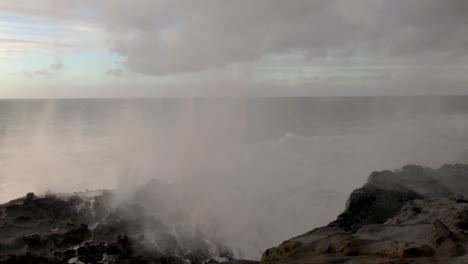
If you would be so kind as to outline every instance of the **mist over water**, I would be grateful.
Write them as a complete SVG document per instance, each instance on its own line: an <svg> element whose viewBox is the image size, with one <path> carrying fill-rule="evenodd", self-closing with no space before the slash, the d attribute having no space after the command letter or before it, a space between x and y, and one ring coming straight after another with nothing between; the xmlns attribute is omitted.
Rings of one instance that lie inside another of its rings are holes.
<svg viewBox="0 0 468 264"><path fill-rule="evenodd" d="M182 226L176 232L203 232L214 241L220 241L227 246L239 257L258 258L263 250L279 243L286 238L303 233L333 220L344 208L345 202L350 192L364 183L370 173L375 170L396 169L408 163L435 167L456 160L461 152L467 149L468 129L468 97L350 97L344 98L168 99L134 100L66 100L44 101L40 100L0 101L0 201L5 202L31 191L42 194L49 191L63 193L96 189L115 189L117 194L115 205L126 201L143 188L142 206L169 226Z"/></svg>

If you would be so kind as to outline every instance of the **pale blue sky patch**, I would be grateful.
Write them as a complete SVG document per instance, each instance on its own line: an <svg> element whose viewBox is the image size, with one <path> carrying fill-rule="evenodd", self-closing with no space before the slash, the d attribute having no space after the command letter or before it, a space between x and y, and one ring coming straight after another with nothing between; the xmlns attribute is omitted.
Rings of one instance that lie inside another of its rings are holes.
<svg viewBox="0 0 468 264"><path fill-rule="evenodd" d="M43 23L43 20L41 20L29 17L13 15L0 14L0 21L4 22L8 22L18 24L38 24Z"/></svg>

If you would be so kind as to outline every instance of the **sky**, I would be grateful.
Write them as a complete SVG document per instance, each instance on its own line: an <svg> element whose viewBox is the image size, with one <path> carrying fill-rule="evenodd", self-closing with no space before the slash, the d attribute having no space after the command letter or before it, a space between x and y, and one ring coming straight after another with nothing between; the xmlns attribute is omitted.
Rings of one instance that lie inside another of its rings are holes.
<svg viewBox="0 0 468 264"><path fill-rule="evenodd" d="M17 0L0 0L0 98L137 97L195 96L341 96L394 95L468 95L468 1L463 0L274 0Z"/></svg>

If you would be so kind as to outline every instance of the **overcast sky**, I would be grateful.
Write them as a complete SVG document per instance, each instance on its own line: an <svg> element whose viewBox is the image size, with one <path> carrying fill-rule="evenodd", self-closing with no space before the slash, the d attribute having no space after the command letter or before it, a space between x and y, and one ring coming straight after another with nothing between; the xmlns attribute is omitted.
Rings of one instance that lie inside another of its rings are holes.
<svg viewBox="0 0 468 264"><path fill-rule="evenodd" d="M468 94L468 0L207 0L0 0L0 97L88 97L246 95L261 96L380 95L437 95Z"/></svg>

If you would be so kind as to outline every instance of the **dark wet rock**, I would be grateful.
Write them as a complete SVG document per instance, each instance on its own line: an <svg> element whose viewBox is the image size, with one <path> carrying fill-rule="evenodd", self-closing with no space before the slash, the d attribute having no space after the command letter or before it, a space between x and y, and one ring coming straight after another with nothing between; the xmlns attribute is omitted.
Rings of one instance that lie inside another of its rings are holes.
<svg viewBox="0 0 468 264"><path fill-rule="evenodd" d="M22 223L27 222L32 220L33 219L29 216L19 216L13 219L13 221L17 223Z"/></svg>
<svg viewBox="0 0 468 264"><path fill-rule="evenodd" d="M348 201L346 211L338 216L337 220L331 223L330 226L336 226L342 228L347 231L356 231L361 227L365 225L382 223L392 216L396 214L407 201L408 201L420 198L422 197L415 192L402 187L402 188L398 190L385 189L373 184L369 184L353 192Z"/></svg>
<svg viewBox="0 0 468 264"><path fill-rule="evenodd" d="M30 203L36 198L34 193L28 193L26 196L25 201L24 199L24 203Z"/></svg>
<svg viewBox="0 0 468 264"><path fill-rule="evenodd" d="M48 195L41 197L31 194L0 206L0 264L7 263L70 263L119 263L157 263L161 264L186 263L200 264L214 256L212 250L203 237L187 239L182 246L177 238L172 235L169 227L163 225L155 216L147 215L137 201L125 203L114 209L111 205L112 193L105 191L100 195L89 197L82 193L72 196L64 196ZM226 252L223 256L232 259L231 254L220 245L219 252ZM150 241L146 236L160 238L156 241Z"/></svg>
<svg viewBox="0 0 468 264"><path fill-rule="evenodd" d="M430 246L426 245L418 245L416 246L411 246L405 247L401 250L400 257L403 258L413 258L428 257L432 257L435 253L433 249Z"/></svg>
<svg viewBox="0 0 468 264"><path fill-rule="evenodd" d="M80 224L79 228L74 228L66 232L61 235L61 241L60 243L61 247L70 247L75 245L80 244L91 238L91 232L86 224Z"/></svg>
<svg viewBox="0 0 468 264"><path fill-rule="evenodd" d="M50 264L61 263L43 257L35 256L34 256L29 253L24 254L26 255L15 256L17 255L12 255L0 260L0 263L5 264Z"/></svg>
<svg viewBox="0 0 468 264"><path fill-rule="evenodd" d="M80 260L86 263L95 263L101 260L102 260L103 256L107 251L107 247L106 245L102 243L92 242L86 242L85 244L77 249L77 254L78 256L82 256Z"/></svg>
<svg viewBox="0 0 468 264"><path fill-rule="evenodd" d="M351 193L345 211L329 224L288 240L277 246L266 250L262 257L262 263L322 263L405 264L466 263L468 242L468 164L446 164L438 169L409 165L395 171L373 172L365 185ZM152 187L136 193L132 199L115 207L111 206L112 193L105 191L91 198L81 193L65 197L50 195L44 197L30 194L0 206L0 263L83 263L132 263L183 264L219 263L221 259L233 264L251 264L259 262L243 260L234 260L229 250L222 245L207 240L202 231L187 237L175 236L171 229L178 225L168 226L160 220L158 213L144 211L148 203L156 209L159 205L150 204L161 199L170 199L172 194L160 183L155 181L150 183ZM216 259L213 255L213 251L219 252Z"/></svg>
<svg viewBox="0 0 468 264"><path fill-rule="evenodd" d="M39 235L35 234L33 235L25 236L24 239L23 239L28 249L29 248L36 248L41 246L42 245L41 241L41 237Z"/></svg>

